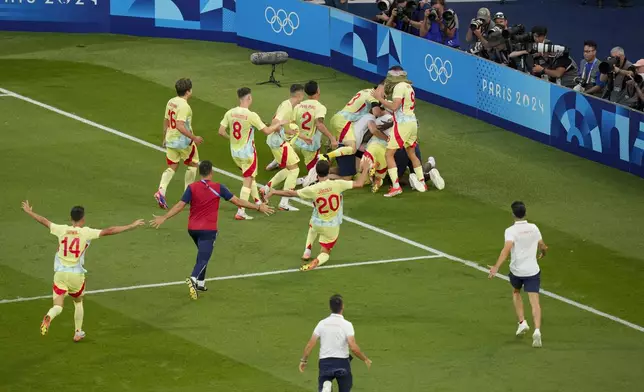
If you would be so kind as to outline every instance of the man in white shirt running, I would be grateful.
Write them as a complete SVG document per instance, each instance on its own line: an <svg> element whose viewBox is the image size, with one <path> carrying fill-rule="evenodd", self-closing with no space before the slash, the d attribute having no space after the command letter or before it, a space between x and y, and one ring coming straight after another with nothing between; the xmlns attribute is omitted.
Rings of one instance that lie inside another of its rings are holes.
<svg viewBox="0 0 644 392"><path fill-rule="evenodd" d="M526 205L520 201L515 201L511 206L515 221L514 225L505 230L505 244L495 265L490 267L489 278L493 278L504 261L511 255L509 279L513 289L513 302L519 322L516 336L524 335L530 328L524 316L524 311L521 291L522 287L528 294L533 316L535 327L532 346L537 348L542 346L542 342L540 329L541 325L541 310L539 301L540 279L540 270L537 260L544 257L548 248L544 242L538 227L525 219L526 213Z"/></svg>
<svg viewBox="0 0 644 392"><path fill-rule="evenodd" d="M313 334L306 346L299 367L300 372L304 372L307 364L309 355L320 338L318 392L332 392L332 380L337 380L339 392L349 392L352 387L352 376L350 362L352 358L349 349L370 368L372 362L360 349L356 342L353 324L343 318L344 305L342 297L336 294L331 297L329 302L332 314L319 322L314 330Z"/></svg>

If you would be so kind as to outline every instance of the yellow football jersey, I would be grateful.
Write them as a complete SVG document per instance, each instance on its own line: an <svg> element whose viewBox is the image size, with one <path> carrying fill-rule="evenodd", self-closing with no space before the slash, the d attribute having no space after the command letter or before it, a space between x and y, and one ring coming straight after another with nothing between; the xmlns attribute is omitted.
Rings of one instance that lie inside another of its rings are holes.
<svg viewBox="0 0 644 392"><path fill-rule="evenodd" d="M174 97L168 101L166 106L165 117L169 124L166 133L166 146L171 148L180 149L187 148L191 143L190 139L177 130L177 121L184 121L186 129L192 132L191 124L192 122L192 109L185 99L181 97Z"/></svg>
<svg viewBox="0 0 644 392"><path fill-rule="evenodd" d="M369 113L371 106L371 102L378 102L372 95L373 89L363 89L356 93L356 94L345 106L340 112L344 118L348 121L354 122L358 120L363 116Z"/></svg>
<svg viewBox="0 0 644 392"><path fill-rule="evenodd" d="M392 96L393 100L402 99L402 106L394 113L395 119L399 123L412 121L416 121L414 110L415 108L415 93L413 88L410 84L403 82L397 84L394 88Z"/></svg>
<svg viewBox="0 0 644 392"><path fill-rule="evenodd" d="M312 140L317 130L316 120L325 118L327 111L326 107L316 100L308 99L295 106L292 112L292 116L291 118L299 128L300 134Z"/></svg>
<svg viewBox="0 0 644 392"><path fill-rule="evenodd" d="M246 108L237 107L227 111L220 124L230 130L230 144L232 156L237 158L248 159L252 157L255 151L254 140L254 134L255 130L263 130L266 126L261 120L258 114Z"/></svg>
<svg viewBox="0 0 644 392"><path fill-rule="evenodd" d="M313 201L314 207L311 220L311 224L318 226L338 226L342 223L343 213L343 199L342 192L353 188L353 182L344 180L326 180L316 184L306 187L297 191L299 197Z"/></svg>
<svg viewBox="0 0 644 392"><path fill-rule="evenodd" d="M279 148L284 141L290 141L295 136L284 133L283 128L279 131L274 132L267 137L267 145L272 148ZM280 104L273 118L282 121L290 121L292 117L293 107L289 98Z"/></svg>
<svg viewBox="0 0 644 392"><path fill-rule="evenodd" d="M51 223L50 228L50 233L58 238L59 246L55 258L55 263L54 270L57 272L68 272L85 273L84 264L84 257L86 249L90 246L91 241L100 237L101 230L84 227L77 227L66 225L59 225Z"/></svg>

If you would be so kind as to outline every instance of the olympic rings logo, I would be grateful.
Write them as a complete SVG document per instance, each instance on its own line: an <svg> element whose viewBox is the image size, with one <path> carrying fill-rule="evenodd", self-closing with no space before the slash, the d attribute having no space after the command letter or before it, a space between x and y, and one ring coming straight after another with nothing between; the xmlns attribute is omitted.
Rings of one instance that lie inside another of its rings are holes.
<svg viewBox="0 0 644 392"><path fill-rule="evenodd" d="M448 60L443 61L440 57L434 57L430 54L425 55L425 67L429 74L431 80L434 81L438 81L445 86L448 82L448 80L452 77L453 71L452 63Z"/></svg>
<svg viewBox="0 0 644 392"><path fill-rule="evenodd" d="M275 10L273 7L269 6L265 8L265 18L275 33L285 32L283 33L290 37L295 31L299 27L300 21L298 14L294 12L287 13L285 10L281 9Z"/></svg>

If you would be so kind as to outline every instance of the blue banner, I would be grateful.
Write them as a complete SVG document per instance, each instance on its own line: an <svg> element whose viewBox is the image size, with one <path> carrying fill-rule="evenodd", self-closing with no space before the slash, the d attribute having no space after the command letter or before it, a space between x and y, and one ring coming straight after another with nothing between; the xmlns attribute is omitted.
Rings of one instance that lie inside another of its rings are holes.
<svg viewBox="0 0 644 392"><path fill-rule="evenodd" d="M404 34L402 43L403 48L402 65L408 73L408 77L413 83L415 89L420 89L447 99L472 107L477 106L477 95L476 91L477 79L476 69L477 65L476 58L459 51L428 40Z"/></svg>
<svg viewBox="0 0 644 392"><path fill-rule="evenodd" d="M238 0L236 6L237 20L244 22L236 24L236 32L238 37L258 42L264 42L272 45L299 50L303 52L325 57L330 57L329 36L329 9L318 5L296 1L254 0Z"/></svg>
<svg viewBox="0 0 644 392"><path fill-rule="evenodd" d="M58 31L78 31L105 32L109 31L109 0L0 0L0 21L4 21L0 25L4 28L13 28L20 21L23 28L28 27L37 31L51 29Z"/></svg>

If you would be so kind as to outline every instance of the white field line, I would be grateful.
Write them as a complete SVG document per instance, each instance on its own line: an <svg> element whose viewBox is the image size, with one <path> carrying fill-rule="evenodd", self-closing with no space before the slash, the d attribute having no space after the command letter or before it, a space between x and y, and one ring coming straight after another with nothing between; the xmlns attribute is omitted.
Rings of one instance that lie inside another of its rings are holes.
<svg viewBox="0 0 644 392"><path fill-rule="evenodd" d="M316 270L304 273L311 273L318 270L354 267L360 266L393 263L438 258L443 257L438 255L423 256L371 261L329 265L318 267ZM300 272L298 268L272 271L242 274L207 278L206 281L215 281L241 279L293 273ZM185 281L178 281L161 283L137 285L122 287L93 290L86 291L86 294L98 294L103 293L162 287L185 284ZM0 300L0 304L23 302L52 298L52 294L40 296Z"/></svg>
<svg viewBox="0 0 644 392"><path fill-rule="evenodd" d="M0 93L8 94L16 98L91 126L116 135L137 143L154 149L161 152L165 152L165 150L159 146L81 117L46 104L2 88L0 88ZM489 270L475 262L463 259L446 253L425 245L358 220L345 215L345 220L360 226L417 248L465 265L478 270L487 274ZM621 324L644 333L644 327L614 316L578 302L545 290L541 290L541 294L568 304L578 308ZM214 171L228 177L242 181L242 177L218 168L213 168ZM309 202L294 198L293 200L308 206L313 205ZM496 277L508 281L508 277L497 273Z"/></svg>

